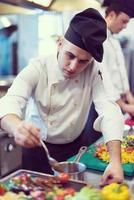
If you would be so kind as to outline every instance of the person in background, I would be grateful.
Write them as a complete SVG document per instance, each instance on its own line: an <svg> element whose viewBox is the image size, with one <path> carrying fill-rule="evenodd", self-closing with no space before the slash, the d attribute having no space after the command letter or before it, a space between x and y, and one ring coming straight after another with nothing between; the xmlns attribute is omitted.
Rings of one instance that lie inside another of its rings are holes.
<svg viewBox="0 0 134 200"><path fill-rule="evenodd" d="M102 132L110 155L110 161L104 173L100 184L103 185L113 182L122 182L124 178L121 162L121 144L123 133L123 117L120 109L118 105L107 96L104 86L105 84L102 77L99 72L98 62L101 62L103 57L103 43L106 38L106 22L97 10L90 8L75 15L71 21L63 39L59 41L58 50L55 54L44 58L43 57L34 59L30 62L28 66L23 69L16 78L7 93L0 101L0 110L1 128L14 136L16 143L24 147L23 156L23 167L26 169L44 172L47 173L52 173L43 149L40 144L40 138L42 139L48 148L51 156L59 161L63 161L76 154L81 146L87 144L87 142L83 135L83 130L87 120L92 100L99 115L94 124L95 129ZM46 129L43 130L39 128L37 124L25 120L24 115L28 99L32 96L42 121L46 125ZM92 143L92 138L89 133L91 139L90 143Z"/></svg>
<svg viewBox="0 0 134 200"><path fill-rule="evenodd" d="M134 117L134 97L131 91L130 90L127 72L126 70L124 57L123 54L119 41L115 38L114 34L117 34L126 27L130 19L134 17L134 0L111 0L113 1L104 0L102 6L107 6L106 10L106 14L105 18L106 20L108 30L107 31L107 39L104 43L103 69L104 67L106 71L106 74L110 75L109 76L109 78L112 82L113 87L115 91L114 97L124 113L128 113L131 117Z"/></svg>

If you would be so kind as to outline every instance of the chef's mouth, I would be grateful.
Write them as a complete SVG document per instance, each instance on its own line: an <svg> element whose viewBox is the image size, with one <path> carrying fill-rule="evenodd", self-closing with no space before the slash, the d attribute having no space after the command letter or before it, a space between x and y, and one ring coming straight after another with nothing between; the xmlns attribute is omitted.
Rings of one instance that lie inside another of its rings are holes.
<svg viewBox="0 0 134 200"><path fill-rule="evenodd" d="M77 75L76 73L72 73L65 71L64 72L65 77L70 78L71 78Z"/></svg>
<svg viewBox="0 0 134 200"><path fill-rule="evenodd" d="M72 72L65 70L64 69L64 73L70 76L75 75L77 74L74 72Z"/></svg>

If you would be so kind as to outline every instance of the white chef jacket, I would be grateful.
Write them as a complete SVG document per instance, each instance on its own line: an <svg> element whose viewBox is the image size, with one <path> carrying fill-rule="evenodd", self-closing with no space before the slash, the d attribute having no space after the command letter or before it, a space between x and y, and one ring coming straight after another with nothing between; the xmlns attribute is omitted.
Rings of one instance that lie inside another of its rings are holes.
<svg viewBox="0 0 134 200"><path fill-rule="evenodd" d="M129 90L129 84L127 75L127 71L125 66L125 62L122 50L119 42L108 29L107 32L107 38L104 43L104 50L102 66L103 70L105 68L107 76L111 82L112 82L115 94L114 93L115 100L121 99L120 98L122 93L123 94Z"/></svg>
<svg viewBox="0 0 134 200"><path fill-rule="evenodd" d="M50 143L57 144L63 144L71 142L79 136L84 128L86 123L90 107L93 99L95 107L99 115L97 119L94 124L95 129L102 132L104 135L105 142L112 140L122 140L123 130L123 118L119 107L114 102L110 100L105 91L103 81L101 77L98 73L98 68L97 63L93 66L89 66L81 73L75 77L71 79L65 79L62 74L59 68L56 55L52 55L45 58L38 58L31 60L28 66L23 69L16 78L7 93L0 101L0 119L7 114L12 113L17 115L22 118L29 98L32 95L36 103L37 108L40 116L42 120L46 126L46 132L44 140Z"/></svg>

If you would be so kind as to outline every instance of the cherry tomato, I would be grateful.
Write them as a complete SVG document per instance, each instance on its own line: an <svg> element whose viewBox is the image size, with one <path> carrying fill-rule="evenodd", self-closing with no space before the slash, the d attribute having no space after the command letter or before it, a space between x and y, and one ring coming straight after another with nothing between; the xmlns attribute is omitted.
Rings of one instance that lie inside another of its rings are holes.
<svg viewBox="0 0 134 200"><path fill-rule="evenodd" d="M67 183L69 180L69 174L67 173L60 173L59 176L60 182L63 183Z"/></svg>
<svg viewBox="0 0 134 200"><path fill-rule="evenodd" d="M0 195L4 195L6 192L7 191L5 187L3 186L5 185L0 184Z"/></svg>
<svg viewBox="0 0 134 200"><path fill-rule="evenodd" d="M30 180L30 176L27 174L22 174L20 177L21 181L23 184L27 184Z"/></svg>

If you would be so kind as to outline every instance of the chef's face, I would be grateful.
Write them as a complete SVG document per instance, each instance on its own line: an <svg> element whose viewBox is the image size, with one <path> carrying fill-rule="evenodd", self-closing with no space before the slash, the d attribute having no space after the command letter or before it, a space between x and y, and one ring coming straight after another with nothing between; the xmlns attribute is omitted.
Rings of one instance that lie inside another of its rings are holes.
<svg viewBox="0 0 134 200"><path fill-rule="evenodd" d="M75 45L71 43L65 39L61 40L58 47L58 63L60 68L62 72L64 77L67 78L72 78L76 76L80 73L87 67L88 67L91 62L92 62L93 58L91 54Z"/></svg>
<svg viewBox="0 0 134 200"><path fill-rule="evenodd" d="M127 25L130 19L130 17L126 14L123 12L121 12L118 14L113 11L109 14L109 18L108 27L113 33L118 33L125 28L126 28Z"/></svg>

